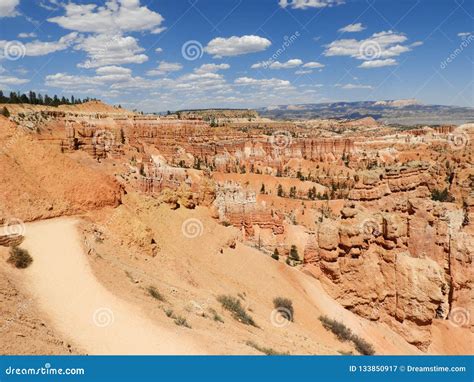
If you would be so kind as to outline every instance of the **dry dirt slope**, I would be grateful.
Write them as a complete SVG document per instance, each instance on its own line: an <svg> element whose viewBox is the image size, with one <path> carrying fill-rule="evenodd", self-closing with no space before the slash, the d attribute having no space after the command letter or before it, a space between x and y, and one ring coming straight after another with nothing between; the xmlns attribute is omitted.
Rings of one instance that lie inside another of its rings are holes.
<svg viewBox="0 0 474 382"><path fill-rule="evenodd" d="M25 272L26 284L42 310L50 317L55 327L65 335L69 335L79 346L91 354L193 354L202 353L198 346L184 336L161 328L150 320L141 315L139 309L121 300L105 289L92 274L83 251L79 235L76 229L76 219L55 219L27 225L26 241L21 245L36 259Z"/></svg>
<svg viewBox="0 0 474 382"><path fill-rule="evenodd" d="M58 149L42 145L29 134L18 128L4 117L0 116L0 220L14 218L29 221L44 218L73 214L108 205L116 205L120 202L121 189L118 183L112 178L81 165L75 161L60 153Z"/></svg>
<svg viewBox="0 0 474 382"><path fill-rule="evenodd" d="M374 345L379 353L404 354L419 353L416 348L408 344L385 326L378 326L343 309L325 293L317 280L297 270L276 261L254 249L238 243L235 248L229 245L238 234L236 229L219 225L210 217L207 208L192 210L179 209L173 212L167 205L154 206L142 203L128 194L122 206L96 219L92 226L101 233L99 241L92 236L87 236L90 259L95 274L109 290L140 307L155 321L171 329L180 331L163 311L171 310L177 315L184 316L192 328L189 334L211 354L260 354L248 345L248 341L283 352L294 354L337 354L341 351L355 351L351 344L339 342L332 333L323 328L318 318L322 314L342 320L361 336ZM258 327L243 325L222 309L217 299L221 295L239 296L242 304L254 319ZM295 310L295 322L289 323L272 316L274 297L289 297L293 302ZM135 242L141 241L140 237L146 229L160 247L154 258L138 249L131 252L128 244L136 234ZM190 221L198 224L197 230L203 234L193 238L183 235L183 225ZM166 302L158 302L149 296L146 289L153 285L163 296ZM224 324L213 320L213 309L223 318ZM127 237L122 227L127 227Z"/></svg>

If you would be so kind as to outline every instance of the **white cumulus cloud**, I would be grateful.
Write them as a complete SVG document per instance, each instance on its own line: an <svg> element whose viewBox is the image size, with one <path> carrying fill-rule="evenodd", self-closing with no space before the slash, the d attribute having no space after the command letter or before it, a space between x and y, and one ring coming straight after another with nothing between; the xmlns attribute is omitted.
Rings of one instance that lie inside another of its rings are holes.
<svg viewBox="0 0 474 382"><path fill-rule="evenodd" d="M375 68L389 66L397 65L397 61L394 59L384 59L382 60L377 60L365 61L360 65L357 67L362 68Z"/></svg>
<svg viewBox="0 0 474 382"><path fill-rule="evenodd" d="M360 89L372 89L374 88L370 85L357 84L353 84L349 83L350 84L343 84L345 85L339 84L334 85L343 89L349 90Z"/></svg>
<svg viewBox="0 0 474 382"><path fill-rule="evenodd" d="M249 77L240 77L234 80L235 85L252 86L257 86L265 88L280 88L291 87L291 83L288 81L275 78L267 79L257 79Z"/></svg>
<svg viewBox="0 0 474 382"><path fill-rule="evenodd" d="M17 41L12 41L0 40L0 50L6 49L7 44L12 44L22 48L25 56L41 56L66 49L78 40L78 35L75 31L62 37L57 41L53 41L49 42L36 40L25 44L22 44Z"/></svg>
<svg viewBox="0 0 474 382"><path fill-rule="evenodd" d="M13 17L18 15L18 13L15 8L19 5L20 0L1 0L0 3L0 18L5 17Z"/></svg>
<svg viewBox="0 0 474 382"><path fill-rule="evenodd" d="M35 38L37 37L36 33L33 32L29 33L28 33L23 32L18 34L18 38Z"/></svg>
<svg viewBox="0 0 474 382"><path fill-rule="evenodd" d="M29 82L29 80L27 79L22 79L14 77L6 76L0 76L0 85L7 87L9 87L9 85L20 85Z"/></svg>
<svg viewBox="0 0 474 382"><path fill-rule="evenodd" d="M220 70L226 70L230 68L230 66L231 65L222 63L223 64L217 64L212 63L208 64L204 64L194 70L194 72L199 74L208 73L214 73Z"/></svg>
<svg viewBox="0 0 474 382"><path fill-rule="evenodd" d="M323 8L325 7L339 5L345 2L341 0L280 0L279 5L283 8L289 7L294 9L298 9L319 8Z"/></svg>
<svg viewBox="0 0 474 382"><path fill-rule="evenodd" d="M110 65L118 65L134 63L139 64L147 61L148 57L143 53L144 49L139 46L137 39L131 36L98 34L83 38L73 49L80 50L87 52L88 58L85 62L78 64L79 67L88 68L92 68Z"/></svg>
<svg viewBox="0 0 474 382"><path fill-rule="evenodd" d="M344 27L339 29L339 32L347 32L349 33L358 32L362 31L366 29L361 23L356 23L354 24L350 24Z"/></svg>
<svg viewBox="0 0 474 382"><path fill-rule="evenodd" d="M304 68L314 69L317 68L322 68L326 65L324 65L318 62L308 62L303 65Z"/></svg>
<svg viewBox="0 0 474 382"><path fill-rule="evenodd" d="M375 33L369 38L360 40L354 39L342 39L334 41L327 45L323 55L328 56L349 56L360 60L369 61L380 61L396 57L403 53L411 51L415 47L421 45L417 42L410 45L405 45L407 38L404 34L394 32L390 30ZM366 68L375 67L382 64L381 62L372 65L368 64L361 66ZM384 61L384 66L397 64L395 60L391 61Z"/></svg>
<svg viewBox="0 0 474 382"><path fill-rule="evenodd" d="M216 57L234 56L257 52L267 49L272 44L268 39L254 35L245 35L240 37L234 36L227 38L219 37L214 39L209 42L205 49L206 52Z"/></svg>
<svg viewBox="0 0 474 382"><path fill-rule="evenodd" d="M95 4L78 4L73 2L69 2L63 5L66 15L49 18L48 21L55 23L64 28L81 32L112 33L139 31L150 31L157 34L163 30L160 26L164 19L160 14L150 10L145 6L141 6L139 0L108 0L102 7Z"/></svg>
<svg viewBox="0 0 474 382"><path fill-rule="evenodd" d="M168 74L169 72L173 72L181 70L183 67L180 63L176 63L163 61L160 61L158 67L155 69L151 70L147 72L147 75L152 76L156 76Z"/></svg>

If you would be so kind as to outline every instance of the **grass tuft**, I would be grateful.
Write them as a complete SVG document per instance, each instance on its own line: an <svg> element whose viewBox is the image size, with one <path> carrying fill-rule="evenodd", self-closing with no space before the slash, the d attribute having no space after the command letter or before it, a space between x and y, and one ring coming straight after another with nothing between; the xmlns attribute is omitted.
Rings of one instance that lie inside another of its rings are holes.
<svg viewBox="0 0 474 382"><path fill-rule="evenodd" d="M157 300L162 302L166 301L166 300L162 294L153 286L149 286L147 289L148 292L150 296Z"/></svg>
<svg viewBox="0 0 474 382"><path fill-rule="evenodd" d="M231 312L234 319L247 325L251 325L257 327L257 326L250 314L249 316L242 305L240 300L232 296L228 295L221 295L216 298L221 304L223 308Z"/></svg>
<svg viewBox="0 0 474 382"><path fill-rule="evenodd" d="M374 355L375 351L372 345L360 337L356 335L347 327L343 323L325 316L320 316L319 319L323 325L326 329L332 331L336 335L339 340L344 341L352 341L355 346L356 350L360 353L364 355Z"/></svg>
<svg viewBox="0 0 474 382"><path fill-rule="evenodd" d="M191 329L191 327L185 318L181 316L177 316L174 320L174 323L179 326L183 326Z"/></svg>
<svg viewBox="0 0 474 382"><path fill-rule="evenodd" d="M272 348L269 348L261 346L252 341L247 341L246 344L251 347L252 347L258 351L267 355L275 356L276 355L289 355L289 353L287 352L281 352L277 351Z"/></svg>

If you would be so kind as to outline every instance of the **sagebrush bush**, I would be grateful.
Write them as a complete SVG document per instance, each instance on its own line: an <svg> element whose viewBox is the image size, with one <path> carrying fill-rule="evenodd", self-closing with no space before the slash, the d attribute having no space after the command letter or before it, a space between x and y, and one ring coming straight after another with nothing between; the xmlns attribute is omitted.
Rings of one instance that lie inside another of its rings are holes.
<svg viewBox="0 0 474 382"><path fill-rule="evenodd" d="M179 326L183 326L191 329L191 327L188 323L186 319L187 318L185 318L181 316L177 316L174 320L175 324Z"/></svg>
<svg viewBox="0 0 474 382"><path fill-rule="evenodd" d="M356 350L360 353L364 355L371 355L375 354L375 351L372 345L363 339L356 335L353 335L352 340L355 346Z"/></svg>
<svg viewBox="0 0 474 382"><path fill-rule="evenodd" d="M23 269L28 267L33 261L33 258L32 258L27 250L20 248L15 246L10 249L10 256L7 261L7 262L12 264L17 268Z"/></svg>
<svg viewBox="0 0 474 382"><path fill-rule="evenodd" d="M342 341L352 341L355 347L358 352L364 355L372 355L376 353L372 345L360 337L356 335L348 328L342 323L336 320L330 318L326 316L320 316L319 319L325 328L331 331Z"/></svg>
<svg viewBox="0 0 474 382"><path fill-rule="evenodd" d="M285 352L285 353L277 351L272 348L264 347L259 345L252 341L247 341L246 344L251 347L267 355L289 355L289 353Z"/></svg>
<svg viewBox="0 0 474 382"><path fill-rule="evenodd" d="M277 297L273 299L273 304L275 309L282 309L286 311L288 313L290 317L287 317L290 321L294 321L294 310L292 302L290 299L281 297Z"/></svg>
<svg viewBox="0 0 474 382"><path fill-rule="evenodd" d="M212 314L213 318L213 320L217 322L224 323L224 320L222 318L213 308L209 308L209 312Z"/></svg>
<svg viewBox="0 0 474 382"><path fill-rule="evenodd" d="M257 326L252 317L247 314L239 299L229 295L221 295L216 298L221 304L223 308L231 312L233 317L237 320L247 325Z"/></svg>
<svg viewBox="0 0 474 382"><path fill-rule="evenodd" d="M165 300L164 296L153 286L149 286L147 289L148 292L150 296L151 296L155 299L159 301L164 302Z"/></svg>
<svg viewBox="0 0 474 382"><path fill-rule="evenodd" d="M352 331L348 328L342 323L326 316L320 316L320 320L325 328L331 331L342 341L348 341L352 339Z"/></svg>

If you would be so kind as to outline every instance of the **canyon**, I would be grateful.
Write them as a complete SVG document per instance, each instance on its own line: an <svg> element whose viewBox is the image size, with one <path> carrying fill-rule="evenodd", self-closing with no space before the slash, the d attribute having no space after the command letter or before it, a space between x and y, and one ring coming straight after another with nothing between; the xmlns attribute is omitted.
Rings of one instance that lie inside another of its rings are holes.
<svg viewBox="0 0 474 382"><path fill-rule="evenodd" d="M1 349L3 353L18 353L29 339L31 352L55 354L108 352L74 337L67 326L60 323L28 281L45 265L35 258L35 225L68 217L77 219L76 231L88 268L103 290L123 300L115 315L136 306L139 318L158 337L150 322L156 322L166 334L178 329L163 311L177 311L191 323L192 330L179 327L183 337L199 345L189 353L218 354L253 354L258 352L246 344L249 339L291 354L319 354L358 353L351 344L338 341L318 320L322 314L340 320L374 346L376 354L470 354L474 332L472 276L474 245L474 124L402 127L382 123L370 117L355 120L321 119L277 120L263 117L253 110L196 110L160 115L144 115L94 101L85 104L55 107L6 104L11 117L0 117L0 257L5 260L0 267L0 312L12 319L15 331L0 329L7 339L22 338L22 344ZM256 317L259 327L248 327L225 316L223 324L208 318L216 311L223 316L216 298L222 293L238 295L246 310ZM290 297L295 305L295 322L275 322L271 300L280 295ZM16 270L6 263L10 247L27 247L33 256L32 269ZM161 303L151 301L147 291L151 285L167 295ZM30 306L16 313L23 298ZM183 346L168 350L183 352Z"/></svg>

